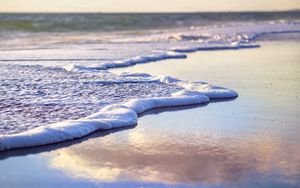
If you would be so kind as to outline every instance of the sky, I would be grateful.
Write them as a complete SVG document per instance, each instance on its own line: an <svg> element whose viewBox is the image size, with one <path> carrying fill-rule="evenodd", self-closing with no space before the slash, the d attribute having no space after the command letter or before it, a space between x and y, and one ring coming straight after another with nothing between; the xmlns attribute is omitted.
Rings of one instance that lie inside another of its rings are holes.
<svg viewBox="0 0 300 188"><path fill-rule="evenodd" d="M283 10L300 9L300 0L0 0L0 12L193 12L216 11L264 11Z"/></svg>

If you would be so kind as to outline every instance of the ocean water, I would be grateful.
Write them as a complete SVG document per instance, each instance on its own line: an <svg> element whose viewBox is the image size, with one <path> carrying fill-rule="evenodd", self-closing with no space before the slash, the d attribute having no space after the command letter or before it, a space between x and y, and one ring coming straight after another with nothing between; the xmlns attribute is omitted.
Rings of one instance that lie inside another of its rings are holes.
<svg viewBox="0 0 300 188"><path fill-rule="evenodd" d="M220 13L168 13L120 14L100 14L102 13L94 14L0 14L0 29L9 31L13 30L33 32L46 32L91 31L103 32L112 31L130 31L137 32L145 30L156 29L185 28L195 26L218 25L230 22L246 22L269 21L299 21L300 17L299 11L290 11L286 12L254 12Z"/></svg>
<svg viewBox="0 0 300 188"><path fill-rule="evenodd" d="M113 74L111 69L167 59L187 58L187 53L198 51L223 50L231 49L240 50L247 48L259 48L260 44L256 39L265 35L283 33L300 33L300 15L297 11L277 13L252 13L162 14L0 14L0 21L0 146L0 150L7 150L15 148L36 146L69 140L81 137L97 130L128 126L137 123L137 115L152 108L208 103L210 99L224 99L237 97L238 91L208 84L203 79L192 82L169 77L165 75L160 76L143 74Z"/></svg>
<svg viewBox="0 0 300 188"><path fill-rule="evenodd" d="M300 129L299 108L300 102L298 92L300 88L299 64L300 54L299 34L282 34L274 36L269 36L260 39L261 48L257 48L241 50L204 51L188 54L188 59L167 60L157 63L142 64L130 67L122 68L123 71L132 72L138 71L153 74L165 74L185 80L203 80L233 88L239 92L239 97L233 100L217 102L202 105L159 109L147 112L140 117L137 126L98 132L86 138L48 146L0 152L0 168L3 172L0 176L1 187L53 187L59 184L62 187L141 187L220 188L239 187L243 188L280 187L297 188L300 184L300 153L299 146L300 140L299 133ZM121 72L121 69L113 69L112 72Z"/></svg>

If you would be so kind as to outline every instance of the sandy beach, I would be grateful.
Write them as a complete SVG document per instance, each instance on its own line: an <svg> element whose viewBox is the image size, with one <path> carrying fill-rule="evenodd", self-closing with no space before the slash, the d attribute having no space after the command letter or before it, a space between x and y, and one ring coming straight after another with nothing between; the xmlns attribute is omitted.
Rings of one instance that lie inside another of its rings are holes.
<svg viewBox="0 0 300 188"><path fill-rule="evenodd" d="M26 149L4 152L0 153L0 169L6 172L0 175L1 187L53 187L58 185L64 187L176 187L300 187L300 165L299 135L300 129L299 107L300 103L300 77L299 73L300 67L300 44L297 35L295 40L286 40L260 41L261 48L219 51L201 51L189 54L187 59L170 60L138 65L132 67L112 70L113 73L128 72L142 72L154 75L169 75L180 79L196 81L203 80L212 84L231 88L239 93L239 97L229 101L216 101L207 105L153 110L144 114L139 119L137 126L128 128L97 133L84 139L59 145L48 146L34 149Z"/></svg>

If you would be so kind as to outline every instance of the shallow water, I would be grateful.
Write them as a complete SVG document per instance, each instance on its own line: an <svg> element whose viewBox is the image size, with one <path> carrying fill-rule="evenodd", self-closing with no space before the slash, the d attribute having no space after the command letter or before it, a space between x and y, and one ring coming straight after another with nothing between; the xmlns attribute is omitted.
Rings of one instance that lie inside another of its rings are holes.
<svg viewBox="0 0 300 188"><path fill-rule="evenodd" d="M240 97L232 101L212 103L206 106L177 111L161 112L164 110L155 110L140 118L137 127L112 133L108 132L101 133L82 142L78 142L74 145L64 144L62 148L57 149L46 147L41 154L7 158L11 155L22 155L28 153L41 152L37 149L7 152L1 154L0 168L6 171L0 175L0 183L5 187L39 187L40 185L52 187L59 183L61 187L80 187L84 186L91 187L300 187L300 169L300 139L299 135L300 129L299 109L300 99L298 95L300 78L299 74L300 66L299 41L262 42L262 48L257 49L199 52L192 54L185 60L169 60L158 63L138 65L130 68L122 69L128 71L140 71L155 74L164 74L183 79L194 80L203 80L220 85L225 85L238 91Z"/></svg>
<svg viewBox="0 0 300 188"><path fill-rule="evenodd" d="M69 72L56 68L47 68L39 66L0 65L0 125L0 134L11 134L23 132L38 127L67 120L77 119L85 117L97 112L105 106L114 103L123 102L127 100L140 97L149 98L163 96L169 96L173 93L179 90L179 87L171 84L144 82L140 79L136 78L121 77L110 73L106 71L90 72L85 73Z"/></svg>
<svg viewBox="0 0 300 188"><path fill-rule="evenodd" d="M170 84L137 82L128 80L123 84L125 78L110 73L104 70L123 67L166 59L185 58L187 52L199 50L228 49L234 49L259 47L255 43L255 39L264 33L272 32L300 32L300 24L286 21L282 22L275 22L239 23L206 27L186 28L181 28L157 31L151 30L149 34L119 33L87 32L72 31L66 32L26 32L16 31L12 32L0 31L0 67L1 71L0 76L0 136L27 131L37 127L45 127L52 123L83 118L96 112L105 105L123 102L135 98L151 98L161 96L169 96L179 89ZM9 149L11 143L17 143L16 140L8 141L2 139L2 143L6 143L4 148ZM32 140L29 145L33 146L47 136ZM65 141L66 137L60 137L53 140ZM195 77L195 81L207 81L200 79ZM215 91L220 96L222 91ZM168 76L168 72L161 73ZM21 143L16 145L23 147ZM140 77L135 79L144 79Z"/></svg>

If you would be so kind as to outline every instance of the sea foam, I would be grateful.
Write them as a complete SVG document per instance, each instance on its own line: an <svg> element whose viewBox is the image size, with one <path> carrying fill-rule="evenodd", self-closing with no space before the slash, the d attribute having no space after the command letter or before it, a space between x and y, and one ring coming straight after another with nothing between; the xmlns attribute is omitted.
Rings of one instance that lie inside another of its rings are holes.
<svg viewBox="0 0 300 188"><path fill-rule="evenodd" d="M213 86L207 83L182 81L171 77L161 76L153 77L147 74L123 74L124 77L145 78L150 82L172 83L182 87L182 89L171 94L171 96L165 97L141 98L134 99L118 104L109 105L103 108L98 112L81 119L61 122L47 125L16 134L6 135L0 135L0 151L8 150L12 149L38 146L57 143L83 137L99 130L104 130L129 126L137 124L138 115L150 109L176 106L200 104L209 102L210 99L219 98L232 98L238 95L235 91L220 87Z"/></svg>

